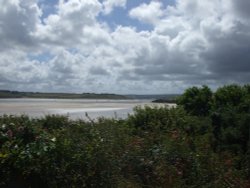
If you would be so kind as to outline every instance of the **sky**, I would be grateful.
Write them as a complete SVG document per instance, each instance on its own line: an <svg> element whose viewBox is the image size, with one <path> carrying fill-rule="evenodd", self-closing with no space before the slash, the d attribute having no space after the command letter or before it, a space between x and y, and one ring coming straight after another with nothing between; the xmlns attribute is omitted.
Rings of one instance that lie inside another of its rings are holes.
<svg viewBox="0 0 250 188"><path fill-rule="evenodd" d="M212 0L208 1L202 0L0 0L0 89L5 90L51 92L69 92L82 93L86 92L128 94L155 94L182 93L187 87L207 85L214 89L227 84L246 84L250 82L250 0Z"/></svg>

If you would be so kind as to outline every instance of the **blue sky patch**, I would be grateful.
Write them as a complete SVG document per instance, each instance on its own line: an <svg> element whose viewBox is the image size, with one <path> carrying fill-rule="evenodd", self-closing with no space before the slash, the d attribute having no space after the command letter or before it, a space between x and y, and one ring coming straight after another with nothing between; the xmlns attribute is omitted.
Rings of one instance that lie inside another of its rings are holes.
<svg viewBox="0 0 250 188"><path fill-rule="evenodd" d="M35 60L41 62L47 62L53 58L54 56L48 52L42 52L44 53L36 54L29 54L27 55L28 59L32 61Z"/></svg>

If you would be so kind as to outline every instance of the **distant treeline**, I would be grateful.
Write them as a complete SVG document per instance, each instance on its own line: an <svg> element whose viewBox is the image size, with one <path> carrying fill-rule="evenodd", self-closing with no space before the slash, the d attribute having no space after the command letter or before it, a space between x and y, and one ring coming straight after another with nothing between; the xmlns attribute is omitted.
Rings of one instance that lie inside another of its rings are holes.
<svg viewBox="0 0 250 188"><path fill-rule="evenodd" d="M74 93L53 93L33 92L22 92L18 91L0 90L0 98L48 98L69 99L136 99L155 100L152 102L161 103L175 103L176 99L179 95L178 94L152 95L124 95L105 93L98 94L94 93L84 93L80 94Z"/></svg>
<svg viewBox="0 0 250 188"><path fill-rule="evenodd" d="M180 95L178 94L168 94L170 95L161 96L157 98L154 98L156 99L151 102L155 103L176 103L179 96L180 98Z"/></svg>
<svg viewBox="0 0 250 188"><path fill-rule="evenodd" d="M177 100L175 99L181 95L179 94L156 94L140 95L134 95L130 94L132 95L125 95L128 97L132 99L149 99L153 100L151 99L156 100L172 100L170 101Z"/></svg>
<svg viewBox="0 0 250 188"><path fill-rule="evenodd" d="M77 94L75 93L51 93L33 92L22 92L16 91L0 90L0 98L50 98L69 99L128 99L128 97L122 95L103 93L102 94L88 93Z"/></svg>

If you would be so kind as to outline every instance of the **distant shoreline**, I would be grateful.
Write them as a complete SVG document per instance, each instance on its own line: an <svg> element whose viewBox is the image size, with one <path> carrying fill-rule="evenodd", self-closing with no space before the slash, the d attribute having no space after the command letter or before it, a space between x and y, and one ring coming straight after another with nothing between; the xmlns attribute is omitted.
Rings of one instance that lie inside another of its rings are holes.
<svg viewBox="0 0 250 188"><path fill-rule="evenodd" d="M55 93L35 92L22 92L18 91L0 90L0 99L4 99L11 98L9 99L16 98L20 98L41 99L105 99L118 100L145 99L154 101L155 100L161 100L160 103L165 102L169 102L170 100L172 104L173 103L175 98L179 96L179 94L162 94L156 95L158 94L146 95L124 95L108 93L98 93L100 94L94 93L80 93L82 94L74 93Z"/></svg>
<svg viewBox="0 0 250 188"><path fill-rule="evenodd" d="M130 99L127 96L115 94L103 93L99 94L93 93L84 93L80 94L72 93L51 93L33 92L22 92L16 91L0 90L0 97L1 99L8 98L32 98L51 99L119 99L117 100L125 99L123 100Z"/></svg>

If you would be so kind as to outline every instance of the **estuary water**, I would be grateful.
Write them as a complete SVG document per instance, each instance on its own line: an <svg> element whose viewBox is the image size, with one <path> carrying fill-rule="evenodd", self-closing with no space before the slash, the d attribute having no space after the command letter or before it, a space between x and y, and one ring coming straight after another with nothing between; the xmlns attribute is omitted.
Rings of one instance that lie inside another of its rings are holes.
<svg viewBox="0 0 250 188"><path fill-rule="evenodd" d="M31 117L40 117L51 114L66 115L70 117L68 118L75 119L87 119L86 114L92 119L95 119L99 117L118 118L126 118L129 114L133 113L133 108L137 106L141 106L150 105L150 106L157 105L161 104L152 104L150 100L112 100L78 99L39 99L21 98L16 99L0 99L0 115L6 114L11 115L21 115L23 114L28 115Z"/></svg>

